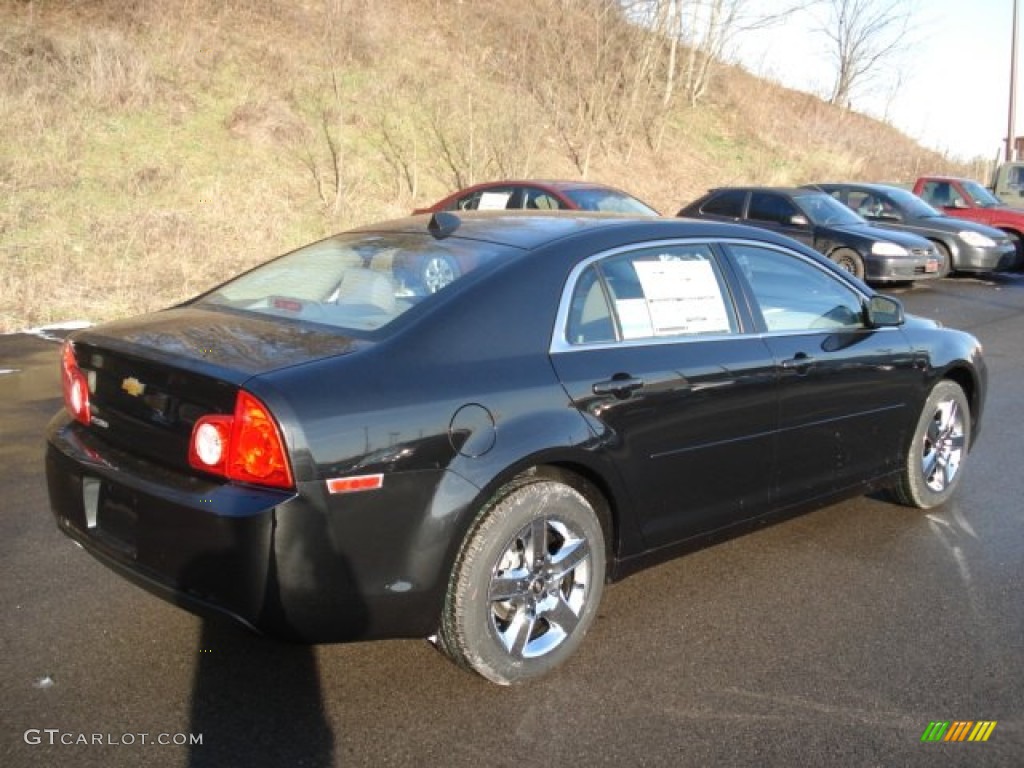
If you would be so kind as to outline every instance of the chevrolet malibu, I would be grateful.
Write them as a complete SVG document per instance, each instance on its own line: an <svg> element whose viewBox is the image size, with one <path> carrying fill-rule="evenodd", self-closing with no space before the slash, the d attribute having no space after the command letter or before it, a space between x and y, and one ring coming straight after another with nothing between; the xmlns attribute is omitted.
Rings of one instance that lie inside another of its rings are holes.
<svg viewBox="0 0 1024 768"><path fill-rule="evenodd" d="M60 529L115 572L185 609L228 616L262 633L308 642L427 636L454 661L499 684L516 683L548 672L576 650L595 617L604 585L650 564L771 519L885 487L903 504L927 509L945 503L956 490L981 421L987 373L975 338L915 317L807 247L764 230L726 223L566 214L440 213L358 229L300 248L172 309L76 332L61 350L65 409L49 424L46 466L51 505ZM406 266L432 254L448 255L465 267L457 279L435 291L424 287Z"/></svg>

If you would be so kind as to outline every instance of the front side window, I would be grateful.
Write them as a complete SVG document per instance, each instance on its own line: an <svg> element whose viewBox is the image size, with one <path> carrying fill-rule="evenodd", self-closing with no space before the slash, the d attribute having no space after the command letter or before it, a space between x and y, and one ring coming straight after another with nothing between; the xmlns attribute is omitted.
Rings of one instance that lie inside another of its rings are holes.
<svg viewBox="0 0 1024 768"><path fill-rule="evenodd" d="M929 181L924 184L921 191L921 196L927 203L938 208L949 207L954 205L954 194L959 197L949 182L941 181Z"/></svg>
<svg viewBox="0 0 1024 768"><path fill-rule="evenodd" d="M523 203L525 208L529 209L546 210L555 210L564 209L565 205L550 193L542 189L533 187L529 187L524 189Z"/></svg>
<svg viewBox="0 0 1024 768"><path fill-rule="evenodd" d="M714 255L706 244L678 244L615 255L590 265L578 278L570 303L566 337L570 344L602 343L643 339L725 334L737 331L738 325L732 302Z"/></svg>
<svg viewBox="0 0 1024 768"><path fill-rule="evenodd" d="M799 210L787 199L777 194L760 192L752 192L748 215L748 219L787 225L792 223L792 218L799 214Z"/></svg>
<svg viewBox="0 0 1024 768"><path fill-rule="evenodd" d="M747 279L758 305L767 330L771 332L792 332L864 328L862 296L825 270L793 254L757 246L732 243L729 248Z"/></svg>
<svg viewBox="0 0 1024 768"><path fill-rule="evenodd" d="M479 190L458 199L455 204L454 209L461 210L501 210L520 207L521 196L516 188L510 187L495 187L489 189Z"/></svg>

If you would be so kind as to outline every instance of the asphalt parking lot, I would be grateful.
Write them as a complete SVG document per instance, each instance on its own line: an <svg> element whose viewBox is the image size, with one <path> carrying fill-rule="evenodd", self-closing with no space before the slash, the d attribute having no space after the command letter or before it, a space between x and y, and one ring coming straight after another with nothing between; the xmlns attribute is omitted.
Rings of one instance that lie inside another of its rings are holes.
<svg viewBox="0 0 1024 768"><path fill-rule="evenodd" d="M523 687L498 688L452 666L422 640L303 648L264 640L227 624L199 619L151 596L109 572L57 531L49 511L41 461L45 423L60 406L56 343L27 335L0 336L0 375L0 605L4 618L0 644L0 764L7 766L525 766L798 766L1018 766L1024 763L1024 476L1024 274L983 279L953 279L896 291L909 310L976 333L985 346L991 382L982 435L955 500L927 515L871 496L829 507L707 548L607 588L599 619L578 654L551 676ZM932 721L996 721L988 742L926 743L921 737Z"/></svg>

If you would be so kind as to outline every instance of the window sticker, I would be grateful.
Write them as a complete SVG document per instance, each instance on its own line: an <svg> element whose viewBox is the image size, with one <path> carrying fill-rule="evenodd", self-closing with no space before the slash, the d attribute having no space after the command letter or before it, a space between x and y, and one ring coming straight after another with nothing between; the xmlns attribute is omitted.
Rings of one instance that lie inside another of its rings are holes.
<svg viewBox="0 0 1024 768"><path fill-rule="evenodd" d="M477 210L503 210L507 208L507 204L511 196L511 192L482 192Z"/></svg>
<svg viewBox="0 0 1024 768"><path fill-rule="evenodd" d="M707 333L727 333L731 331L729 317L723 296L712 265L709 261L680 260L673 259L656 261L636 261L634 266L644 291L651 326L655 336ZM626 325L623 320L624 335Z"/></svg>

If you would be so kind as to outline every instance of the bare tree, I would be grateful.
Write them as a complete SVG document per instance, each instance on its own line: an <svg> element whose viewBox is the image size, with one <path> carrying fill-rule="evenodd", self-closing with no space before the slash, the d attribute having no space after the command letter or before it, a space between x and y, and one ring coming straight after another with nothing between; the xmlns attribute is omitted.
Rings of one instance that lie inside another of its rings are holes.
<svg viewBox="0 0 1024 768"><path fill-rule="evenodd" d="M835 82L829 100L832 105L849 106L855 91L883 74L882 66L903 52L909 44L907 34L911 16L911 5L905 0L825 0L830 16L821 29L830 42L830 54L836 68Z"/></svg>
<svg viewBox="0 0 1024 768"><path fill-rule="evenodd" d="M529 7L536 19L535 30L530 39L536 58L547 65L551 75L527 79L523 84L549 119L550 129L581 176L586 179L593 156L623 129L622 119L630 105L627 83L638 61L626 38L621 7L610 0L549 0Z"/></svg>
<svg viewBox="0 0 1024 768"><path fill-rule="evenodd" d="M322 24L321 47L323 59L323 80L296 89L295 105L305 124L298 152L298 157L309 173L324 213L330 217L336 217L341 213L353 182L348 172L346 153L344 71L360 52L359 23L368 5L368 0L326 0L322 9Z"/></svg>
<svg viewBox="0 0 1024 768"><path fill-rule="evenodd" d="M769 2L765 0L638 0L628 5L631 15L650 28L655 35L667 40L663 74L662 104L667 107L676 91L681 90L690 106L696 106L707 94L715 68L727 58L730 46L746 32L768 28L781 23L794 13L807 7L814 0L789 0L785 2Z"/></svg>

